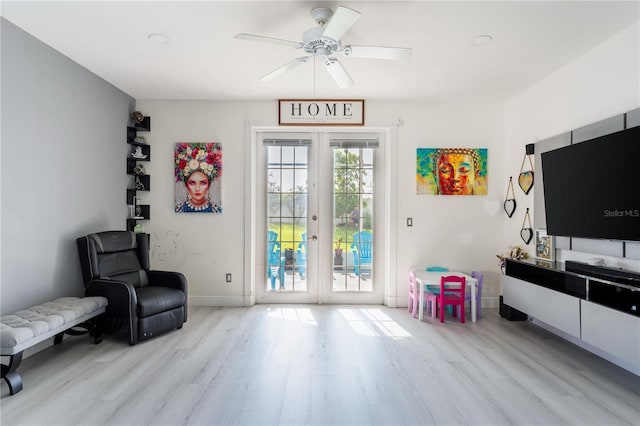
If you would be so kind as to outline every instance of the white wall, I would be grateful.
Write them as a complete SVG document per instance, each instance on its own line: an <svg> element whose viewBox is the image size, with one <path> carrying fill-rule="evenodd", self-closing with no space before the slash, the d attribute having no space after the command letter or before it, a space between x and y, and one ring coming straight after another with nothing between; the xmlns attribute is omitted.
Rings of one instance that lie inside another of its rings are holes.
<svg viewBox="0 0 640 426"><path fill-rule="evenodd" d="M1 311L6 314L60 296L81 296L84 292L75 239L87 233L108 229L121 229L125 226L126 208L125 202L126 127L134 99L126 94L5 20L1 19L2 108L1 181L2 210L1 265L0 283Z"/></svg>
<svg viewBox="0 0 640 426"><path fill-rule="evenodd" d="M366 103L367 126L390 127L393 120L402 119L403 125L398 128L395 169L397 200L396 213L397 253L389 264L397 264L397 271L393 272L391 286L397 285L398 303L406 306L407 293L406 276L408 267L423 267L429 264L440 264L467 271L477 269L485 272L486 296L496 298L499 284L495 255L500 249L502 238L501 200L503 195L500 185L504 160L502 106L493 104L458 105L371 101ZM151 220L144 223L145 230L167 251L177 243L179 255L165 261L152 253L152 267L157 268L176 268L186 275L190 284L191 303L219 305L242 305L243 297L245 193L244 188L246 145L248 125L277 126L277 104L276 100L269 102L214 102L138 101L136 108L151 117L152 130L146 137L151 144L152 158L148 170L152 176L151 192L141 194L141 202L151 204ZM173 213L173 145L180 141L198 142L213 141L223 144L222 207L222 215L190 215ZM489 194L485 196L453 197L416 195L416 147L446 147L448 146L489 148ZM231 284L224 282L225 272L232 272L234 279ZM406 217L413 217L414 227L406 227Z"/></svg>
<svg viewBox="0 0 640 426"><path fill-rule="evenodd" d="M508 171L503 184L505 191L508 176L513 175L515 180L519 172L526 144L542 140L640 107L640 23L636 23L555 72L508 101L505 106L505 132L507 143L506 161ZM517 211L513 218L506 221L504 245L524 245L519 235L524 210L527 206L533 211L533 191L527 196L516 186ZM631 259L609 259L611 264L640 271L640 262ZM575 258L580 261L592 256L587 253L560 253L559 259ZM531 256L535 253L531 242L527 247Z"/></svg>
<svg viewBox="0 0 640 426"><path fill-rule="evenodd" d="M151 220L142 222L145 232L151 233L152 245L172 254L166 260L152 249L151 257L152 267L156 269L175 269L184 273L189 283L190 303L216 305L242 305L244 271L245 155L246 121L251 120L272 123L277 122L277 102L207 102L173 101L137 101L136 108L151 118L151 132L143 134L151 146L151 158L147 170L151 176L151 192L139 192L140 204L151 204ZM218 142L222 144L223 160L222 191L221 191L223 214L182 214L174 212L174 148L176 142ZM225 283L225 273L232 273L233 283Z"/></svg>

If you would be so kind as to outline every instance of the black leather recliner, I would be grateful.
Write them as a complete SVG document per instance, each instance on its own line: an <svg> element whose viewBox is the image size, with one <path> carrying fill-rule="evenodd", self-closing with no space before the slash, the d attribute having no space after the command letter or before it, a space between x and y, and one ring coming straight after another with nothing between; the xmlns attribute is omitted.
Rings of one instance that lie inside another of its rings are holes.
<svg viewBox="0 0 640 426"><path fill-rule="evenodd" d="M187 282L183 274L176 272L149 270L149 234L137 234L127 231L108 231L91 234L77 239L86 296L102 296L109 299L105 314L99 318L98 327L108 335L127 326L129 334L129 344L134 345L139 341L169 330L182 327L187 320Z"/></svg>

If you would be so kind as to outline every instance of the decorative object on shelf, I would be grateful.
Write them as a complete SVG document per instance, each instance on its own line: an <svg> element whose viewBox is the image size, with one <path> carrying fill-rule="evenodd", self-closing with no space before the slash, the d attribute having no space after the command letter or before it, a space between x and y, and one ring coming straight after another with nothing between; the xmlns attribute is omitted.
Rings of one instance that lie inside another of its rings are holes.
<svg viewBox="0 0 640 426"><path fill-rule="evenodd" d="M147 144L147 143L146 139L142 136L137 136L134 138L134 142L137 143L143 144Z"/></svg>
<svg viewBox="0 0 640 426"><path fill-rule="evenodd" d="M520 236L527 246L533 237L533 230L531 226L531 223L529 213L529 208L527 208L520 233ZM524 226L528 223L528 227Z"/></svg>
<svg viewBox="0 0 640 426"><path fill-rule="evenodd" d="M509 179L508 187L504 203L504 209L509 218L513 217L516 207L516 203L515 196L512 179L511 175ZM511 198L508 196L511 195Z"/></svg>
<svg viewBox="0 0 640 426"><path fill-rule="evenodd" d="M553 262L555 253L553 241L553 236L547 234L546 230L542 229L535 229L535 258Z"/></svg>
<svg viewBox="0 0 640 426"><path fill-rule="evenodd" d="M532 161L530 155L534 154L533 148L533 144L526 145L526 152L525 152L519 175L518 180L519 185L525 194L528 194L533 186L534 182L534 174ZM524 172L525 161L528 157L530 165L530 170Z"/></svg>
<svg viewBox="0 0 640 426"><path fill-rule="evenodd" d="M417 194L446 195L486 195L488 178L487 173L487 148L417 148L416 155L416 176Z"/></svg>
<svg viewBox="0 0 640 426"><path fill-rule="evenodd" d="M522 247L518 246L510 246L509 251L504 254L499 254L495 256L499 259L499 266L503 274L505 273L506 259L525 260L529 258L529 254Z"/></svg>
<svg viewBox="0 0 640 426"><path fill-rule="evenodd" d="M144 190L146 189L144 185L141 181L139 177L137 176L136 175L135 182L135 189L138 190Z"/></svg>
<svg viewBox="0 0 640 426"><path fill-rule="evenodd" d="M134 227L133 232L136 233L143 233L144 231L144 230L143 226L139 223L137 223Z"/></svg>
<svg viewBox="0 0 640 426"><path fill-rule="evenodd" d="M146 174L146 171L143 165L142 164L138 164L134 167L133 172L138 175L142 175Z"/></svg>
<svg viewBox="0 0 640 426"><path fill-rule="evenodd" d="M144 154L143 155L142 147L138 146L139 147L136 147L134 152L130 155L134 158L137 159L146 159L148 155Z"/></svg>
<svg viewBox="0 0 640 426"><path fill-rule="evenodd" d="M221 199L222 151L221 144L213 142L201 143L180 142L176 144L174 155L175 197L175 212L184 213L222 213Z"/></svg>
<svg viewBox="0 0 640 426"><path fill-rule="evenodd" d="M139 111L135 111L131 113L131 117L134 122L134 123L138 124L142 122L144 119L144 115Z"/></svg>
<svg viewBox="0 0 640 426"><path fill-rule="evenodd" d="M142 215L142 210L141 206L138 205L137 197L135 195L133 198L133 204L128 207L130 207L130 211L131 219L145 219Z"/></svg>

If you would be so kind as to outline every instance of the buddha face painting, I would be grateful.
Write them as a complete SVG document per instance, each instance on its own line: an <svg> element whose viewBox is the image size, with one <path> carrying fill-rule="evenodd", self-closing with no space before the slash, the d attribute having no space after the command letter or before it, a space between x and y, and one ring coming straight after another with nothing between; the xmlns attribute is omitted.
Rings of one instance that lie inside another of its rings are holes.
<svg viewBox="0 0 640 426"><path fill-rule="evenodd" d="M436 176L437 185L439 194L448 195L472 195L474 192L474 187L478 172L477 161L470 150L458 149L443 150L437 154L434 166L434 173Z"/></svg>

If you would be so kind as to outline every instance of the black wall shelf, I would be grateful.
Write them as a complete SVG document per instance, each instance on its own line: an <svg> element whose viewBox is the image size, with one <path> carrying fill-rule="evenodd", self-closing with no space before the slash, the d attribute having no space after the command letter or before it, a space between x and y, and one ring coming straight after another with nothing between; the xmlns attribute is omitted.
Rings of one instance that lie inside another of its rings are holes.
<svg viewBox="0 0 640 426"><path fill-rule="evenodd" d="M151 148L144 138L138 135L138 132L149 132L151 128L150 123L150 117L145 116L141 122L137 123L133 126L127 126L126 141L131 147L131 149L126 160L126 173L132 177L132 181L126 191L126 201L128 206L132 206L137 196L138 191L146 192L150 191L150 175L145 173L140 174L135 171L137 165L142 162L149 162L151 159ZM145 220L150 220L150 205L146 204L138 204L141 219L136 218L132 213L132 208L129 207L129 217L126 221L127 230L134 231L138 221ZM142 158L137 158L133 156L137 151ZM138 182L142 187L138 187Z"/></svg>

